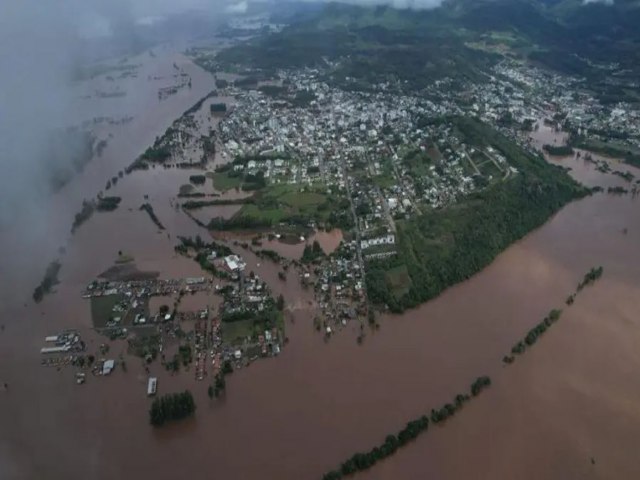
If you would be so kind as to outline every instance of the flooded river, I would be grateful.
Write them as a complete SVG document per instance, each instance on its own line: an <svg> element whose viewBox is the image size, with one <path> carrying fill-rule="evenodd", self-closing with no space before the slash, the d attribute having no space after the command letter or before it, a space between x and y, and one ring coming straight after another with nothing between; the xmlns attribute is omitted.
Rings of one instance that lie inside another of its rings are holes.
<svg viewBox="0 0 640 480"><path fill-rule="evenodd" d="M279 357L260 361L229 376L224 398L210 402L204 382L197 383L191 374L172 376L156 363L149 368L159 379L160 394L190 388L199 406L194 419L155 431L148 424L147 376L140 362L130 358L126 372L119 370L104 378L90 378L85 386L74 385L71 370L40 367L39 351L44 336L64 327L79 327L93 348L102 341L90 332L89 304L79 297L85 284L111 265L120 249L133 256L139 269L157 271L164 277L201 275L197 263L173 253L176 235L205 234L161 195L165 181L173 184L170 196L174 196L186 173L157 169L132 175L122 181L123 206L111 214L97 214L68 242L57 292L36 306L26 300L61 241L54 225L30 247L5 247L11 255L32 252L42 263L13 282L3 275L0 345L0 381L10 385L0 394L0 479L116 478L133 476L157 480L209 476L244 479L317 479L356 451L367 450L412 419L467 389L475 376L490 374L494 385L441 428L436 428L361 477L379 479L413 478L463 479L639 478L640 465L633 447L640 436L640 263L637 259L640 231L639 203L630 196L596 195L568 205L542 227L505 251L484 271L428 303L401 316L384 316L380 331L368 332L362 345L357 344L358 329L350 324L327 342L312 328L312 292L304 290L291 271L286 282L278 279L276 266L240 248L248 266L285 297L287 345ZM534 347L509 367L502 367L501 357L552 308L561 307L587 269L602 264L605 274L597 284L584 290L558 323ZM597 185L624 185L623 178L592 172L595 166L574 158L562 160L579 179L592 178ZM83 175L97 175L64 190L71 203L92 195L105 183L92 163ZM145 213L137 210L146 193L167 230L158 230ZM126 158L117 158L124 166L144 147L139 141ZM114 357L126 348L121 341L111 344ZM170 121L161 122L155 116L160 132ZM152 127L143 139L157 135ZM179 113L189 105L175 105Z"/></svg>

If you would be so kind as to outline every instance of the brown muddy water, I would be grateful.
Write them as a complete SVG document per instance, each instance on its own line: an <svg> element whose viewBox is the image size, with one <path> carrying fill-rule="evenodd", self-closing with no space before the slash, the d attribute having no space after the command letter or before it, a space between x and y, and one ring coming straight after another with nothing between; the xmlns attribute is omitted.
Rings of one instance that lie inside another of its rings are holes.
<svg viewBox="0 0 640 480"><path fill-rule="evenodd" d="M35 306L27 300L57 244L55 235L42 235L32 253L42 264L28 280L13 282L3 273L0 343L0 382L8 382L9 390L0 392L0 479L125 478L164 479L211 476L242 479L315 479L355 452L369 449L410 420L451 399L481 373L490 375L494 385L443 427L434 429L360 478L525 479L556 478L639 478L640 466L634 447L640 437L640 263L636 257L640 234L639 202L628 196L596 195L566 206L545 225L505 251L483 272L445 292L437 299L401 316L384 316L380 331L368 332L363 345L356 345L357 328L351 325L327 342L312 329L311 292L303 290L291 271L286 282L277 279L277 267L240 249L249 266L287 299L286 334L290 341L279 357L257 362L229 377L224 399L209 401L205 382L196 382L191 374L172 376L153 363L150 372L158 376L160 394L190 388L198 405L195 419L154 431L149 425L145 373L140 363L130 358L127 373L120 370L105 378L90 377L84 386L75 385L71 368L59 371L39 365L43 337L65 327L79 327L93 350L102 340L90 332L89 303L79 297L83 286L112 263L120 249L133 256L139 269L160 271L163 277L202 275L195 262L172 253L176 235L205 234L171 205L179 183L165 196L164 170L157 169L122 180L123 205L113 213L96 215L69 241L56 293ZM604 278L582 292L556 325L534 347L509 367L502 367L501 357L552 308L561 306L586 271L594 265L604 266ZM159 231L145 213L137 210L145 193L167 230ZM610 175L593 175L599 181L625 182ZM123 342L112 344L112 357L125 350ZM568 159L573 172L579 178L578 159ZM23 249L6 247L5 256ZM580 166L589 172L593 165Z"/></svg>
<svg viewBox="0 0 640 480"><path fill-rule="evenodd" d="M343 232L339 229L334 229L330 231L319 230L307 237L302 237L305 239L293 243L289 242L285 242L278 239L269 240L265 238L262 239L262 246L257 248L267 249L275 251L282 256L289 259L298 260L302 257L304 249L307 245L312 245L316 240L326 255L330 254L338 248L343 237Z"/></svg>

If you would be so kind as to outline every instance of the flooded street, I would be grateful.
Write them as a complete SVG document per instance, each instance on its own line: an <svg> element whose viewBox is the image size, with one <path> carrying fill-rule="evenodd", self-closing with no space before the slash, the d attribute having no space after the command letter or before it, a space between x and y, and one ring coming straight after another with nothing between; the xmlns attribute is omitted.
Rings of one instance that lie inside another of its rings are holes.
<svg viewBox="0 0 640 480"><path fill-rule="evenodd" d="M368 331L362 345L355 343L359 330L353 323L327 341L313 329L312 291L303 289L293 269L280 281L276 265L238 247L233 247L275 292L284 295L287 344L279 357L260 361L227 377L227 392L218 401L207 398L207 382L195 383L192 374L172 375L156 362L149 366L162 394L190 388L198 406L195 418L155 431L149 424L145 372L141 361L128 357L128 369L77 387L69 369L41 368L39 351L43 337L61 328L78 328L93 348L103 340L90 330L89 302L79 297L85 285L112 264L120 250L133 257L138 269L159 272L163 278L203 275L196 262L173 253L177 235L208 234L174 206L179 186L188 182L189 171L157 168L123 177L114 192L124 200L116 212L95 215L67 242L70 221L80 202L104 187L104 181L126 165L187 108L211 89L212 78L179 55L157 58L171 67L174 60L192 71L193 90L169 97L154 113L141 113L104 153L44 208L48 219L35 241L15 245L18 235L3 240L2 269L13 267L28 256L32 261L13 278L3 275L0 345L0 380L10 386L0 393L0 479L128 478L133 475L154 480L209 476L245 479L317 479L356 451L367 450L409 421L465 390L477 375L491 375L493 386L441 428L436 428L359 478L435 478L449 479L638 478L640 467L633 446L640 435L640 263L636 260L640 234L637 198L599 194L568 205L543 226L506 250L484 271L423 306L399 316L382 316L380 331ZM512 366L503 367L502 355L552 308L562 306L586 271L597 264L605 267L602 281L585 289L552 330ZM60 286L36 306L29 299L46 266L64 243ZM595 171L594 165L577 158L554 160L572 168L572 175L590 185L624 185L624 179ZM328 253L340 243L342 232L334 231L313 236ZM160 231L139 207L147 195L165 229ZM198 308L211 304L209 297L197 295L183 300L187 306ZM278 244L288 256L302 255L303 242L293 245ZM126 343L118 340L111 345L113 355L126 354ZM624 166L640 179L640 171ZM265 241L262 248L277 248Z"/></svg>

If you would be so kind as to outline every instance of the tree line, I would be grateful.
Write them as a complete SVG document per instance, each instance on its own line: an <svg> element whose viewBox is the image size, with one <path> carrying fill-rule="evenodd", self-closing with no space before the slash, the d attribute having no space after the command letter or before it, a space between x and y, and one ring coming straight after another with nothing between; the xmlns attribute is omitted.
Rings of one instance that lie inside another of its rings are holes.
<svg viewBox="0 0 640 480"><path fill-rule="evenodd" d="M597 267L592 267L584 276L582 281L578 284L577 289L578 292L582 290L586 286L590 285L594 283L602 276L603 272L603 266Z"/></svg>
<svg viewBox="0 0 640 480"><path fill-rule="evenodd" d="M554 146L556 145L545 144L542 149L550 155L555 156L566 156L573 155L574 151L570 145Z"/></svg>
<svg viewBox="0 0 640 480"><path fill-rule="evenodd" d="M58 274L61 268L62 264L57 260L51 262L48 266L46 270L43 278L39 285L35 288L32 296L33 300L37 303L41 302L45 294L50 293L51 289L58 283Z"/></svg>
<svg viewBox="0 0 640 480"><path fill-rule="evenodd" d="M527 348L532 347L542 335L555 323L559 320L562 314L562 309L552 309L549 313L543 320L530 329L524 338L516 343L512 348L510 354L503 356L503 362L507 364L513 363L517 355L523 354ZM578 285L576 292L570 295L565 302L568 307L573 304L577 295L584 287L592 284L602 276L603 272L603 267L592 267L584 276Z"/></svg>
<svg viewBox="0 0 640 480"><path fill-rule="evenodd" d="M121 201L121 197L115 196L109 196L105 197L99 197L96 205L96 209L101 212L112 211L118 208Z"/></svg>
<svg viewBox="0 0 640 480"><path fill-rule="evenodd" d="M165 228L156 215L152 206L148 203L145 203L140 206L139 210L145 210L153 222L160 230L164 230Z"/></svg>
<svg viewBox="0 0 640 480"><path fill-rule="evenodd" d="M193 210L209 206L224 205L232 205L245 204L256 203L252 198L245 198L243 199L223 199L201 200L191 200L187 201L182 204L182 208L188 210ZM190 196L195 196L195 194L182 194L183 197Z"/></svg>
<svg viewBox="0 0 640 480"><path fill-rule="evenodd" d="M491 385L491 379L487 376L480 376L470 386L470 394L466 393L456 395L452 403L448 403L437 409L432 409L429 415L423 415L407 423L405 427L396 434L389 434L381 444L364 453L360 452L353 455L341 464L339 468L328 472L323 476L323 480L339 480L354 473L368 469L380 461L392 455L400 448L408 444L419 435L428 431L429 421L433 424L442 423L462 408L464 404L474 397L478 396L483 390Z"/></svg>

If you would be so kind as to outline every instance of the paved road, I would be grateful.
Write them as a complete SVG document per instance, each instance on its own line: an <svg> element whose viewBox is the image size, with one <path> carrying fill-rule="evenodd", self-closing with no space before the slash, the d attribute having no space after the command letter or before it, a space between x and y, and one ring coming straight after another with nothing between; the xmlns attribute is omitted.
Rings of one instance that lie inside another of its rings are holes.
<svg viewBox="0 0 640 480"><path fill-rule="evenodd" d="M356 237L356 248L358 261L360 270L364 278L365 270L361 247L361 233L357 215L356 214L355 207L352 196L350 183L346 168L346 160L343 158L342 167L342 171L347 190L347 194L350 204L352 215L354 220ZM363 281L363 289L365 302L367 298L366 287Z"/></svg>

